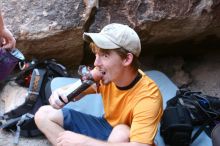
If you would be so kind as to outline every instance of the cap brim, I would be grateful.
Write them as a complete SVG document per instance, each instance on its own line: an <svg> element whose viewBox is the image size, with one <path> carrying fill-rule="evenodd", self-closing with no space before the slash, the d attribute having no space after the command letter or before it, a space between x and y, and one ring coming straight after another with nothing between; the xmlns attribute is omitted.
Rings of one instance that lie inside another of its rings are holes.
<svg viewBox="0 0 220 146"><path fill-rule="evenodd" d="M83 35L83 39L89 43L93 41L99 48L106 49L114 49L119 48L121 47L117 45L108 38L105 34L97 33L84 33Z"/></svg>

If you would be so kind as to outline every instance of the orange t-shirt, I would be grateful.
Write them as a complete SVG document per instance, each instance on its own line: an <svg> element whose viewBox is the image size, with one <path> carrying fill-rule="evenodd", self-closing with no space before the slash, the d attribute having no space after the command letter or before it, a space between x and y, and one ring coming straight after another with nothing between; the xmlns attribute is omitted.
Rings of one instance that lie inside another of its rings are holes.
<svg viewBox="0 0 220 146"><path fill-rule="evenodd" d="M130 141L143 143L150 144L154 144L154 138L157 132L158 122L159 124L163 111L162 102L162 98L159 89L155 83L141 71L139 70L142 76L140 80L131 88L126 90L121 90L116 87L114 83L111 83L107 85L102 85L98 88L102 96L103 100L105 114L104 116L111 126L115 126L119 124L127 124L130 128Z"/></svg>

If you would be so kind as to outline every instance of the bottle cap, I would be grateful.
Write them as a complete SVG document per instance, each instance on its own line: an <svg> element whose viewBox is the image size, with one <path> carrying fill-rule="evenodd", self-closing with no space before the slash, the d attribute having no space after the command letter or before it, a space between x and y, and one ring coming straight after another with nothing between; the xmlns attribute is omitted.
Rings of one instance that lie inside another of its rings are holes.
<svg viewBox="0 0 220 146"><path fill-rule="evenodd" d="M16 48L15 48L11 50L10 53L12 55L18 59L22 61L26 60L25 59L24 55Z"/></svg>

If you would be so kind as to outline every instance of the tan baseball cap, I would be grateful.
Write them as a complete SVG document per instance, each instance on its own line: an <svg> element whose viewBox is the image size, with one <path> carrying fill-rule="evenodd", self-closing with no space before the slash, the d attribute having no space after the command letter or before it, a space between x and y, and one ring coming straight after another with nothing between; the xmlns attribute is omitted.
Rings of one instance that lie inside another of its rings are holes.
<svg viewBox="0 0 220 146"><path fill-rule="evenodd" d="M112 24L107 25L102 29L100 33L86 33L86 31L83 35L83 39L89 43L92 41L100 48L105 49L111 49L122 48L132 53L137 57L138 57L141 51L141 45L139 37L135 31L127 25L120 24L116 23L112 23Z"/></svg>

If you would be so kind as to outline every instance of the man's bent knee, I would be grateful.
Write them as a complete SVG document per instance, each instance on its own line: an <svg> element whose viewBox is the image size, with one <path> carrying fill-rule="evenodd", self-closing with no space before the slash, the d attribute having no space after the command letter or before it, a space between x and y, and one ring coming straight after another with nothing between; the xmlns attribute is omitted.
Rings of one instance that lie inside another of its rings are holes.
<svg viewBox="0 0 220 146"><path fill-rule="evenodd" d="M57 110L48 105L47 105L45 106L40 107L38 111L35 114L35 122L38 127L39 128L44 125L45 125L45 123L49 121L54 122L60 125L64 124L62 122L62 114L60 110Z"/></svg>
<svg viewBox="0 0 220 146"><path fill-rule="evenodd" d="M35 122L37 123L43 120L45 120L45 118L47 118L48 113L50 110L50 106L42 106L42 108L41 106L35 114Z"/></svg>
<svg viewBox="0 0 220 146"><path fill-rule="evenodd" d="M109 142L129 142L130 140L130 127L126 126L128 125L120 124L122 125L118 125L114 127L108 139Z"/></svg>

